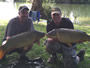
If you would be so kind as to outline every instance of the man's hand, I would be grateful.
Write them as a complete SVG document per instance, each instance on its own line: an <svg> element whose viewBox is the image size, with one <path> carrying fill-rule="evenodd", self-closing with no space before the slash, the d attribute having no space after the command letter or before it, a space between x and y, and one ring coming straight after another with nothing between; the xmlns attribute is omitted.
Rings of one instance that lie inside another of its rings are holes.
<svg viewBox="0 0 90 68"><path fill-rule="evenodd" d="M48 42L59 41L56 39L48 38Z"/></svg>
<svg viewBox="0 0 90 68"><path fill-rule="evenodd" d="M10 36L8 36L7 35L6 40L10 39Z"/></svg>

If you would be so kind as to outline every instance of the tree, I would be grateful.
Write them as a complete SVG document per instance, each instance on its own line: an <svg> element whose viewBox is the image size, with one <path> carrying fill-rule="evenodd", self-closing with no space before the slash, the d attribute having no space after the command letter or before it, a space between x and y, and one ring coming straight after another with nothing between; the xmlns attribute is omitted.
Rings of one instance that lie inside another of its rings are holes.
<svg viewBox="0 0 90 68"><path fill-rule="evenodd" d="M45 19L46 17L45 13L44 15L44 10L42 6L43 0L33 0L32 2L32 6L31 10L34 11L40 11L41 17L41 18Z"/></svg>

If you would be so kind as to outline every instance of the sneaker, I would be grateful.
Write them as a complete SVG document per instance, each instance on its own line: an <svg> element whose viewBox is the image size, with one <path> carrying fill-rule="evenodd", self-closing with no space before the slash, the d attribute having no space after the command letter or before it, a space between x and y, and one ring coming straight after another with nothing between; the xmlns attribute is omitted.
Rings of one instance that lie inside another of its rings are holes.
<svg viewBox="0 0 90 68"><path fill-rule="evenodd" d="M49 63L55 63L57 58L57 56L52 56L46 61Z"/></svg>
<svg viewBox="0 0 90 68"><path fill-rule="evenodd" d="M84 60L85 50L80 50L80 51L77 55L80 59L80 61L83 61Z"/></svg>

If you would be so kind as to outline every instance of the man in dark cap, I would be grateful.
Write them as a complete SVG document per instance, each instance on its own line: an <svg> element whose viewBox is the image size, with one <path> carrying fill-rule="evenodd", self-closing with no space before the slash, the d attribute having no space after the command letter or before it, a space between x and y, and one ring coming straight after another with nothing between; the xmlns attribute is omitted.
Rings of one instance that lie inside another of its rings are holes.
<svg viewBox="0 0 90 68"><path fill-rule="evenodd" d="M72 43L72 47L68 47L68 45L64 43L63 43L51 38L48 38L46 41L45 46L46 44L46 50L50 55L51 53L51 57L46 61L49 63L55 63L57 59L57 53L58 53L62 54L64 62L64 64L65 68L75 68L76 66L79 62L80 60L81 62L84 58L85 50L81 50L77 55L76 53L76 49L75 51L76 45L76 43ZM48 32L54 29L63 28L75 29L74 28L74 27L71 21L67 18L62 18L61 15L62 17L62 13L60 9L58 8L53 8L51 11L51 16L52 20L48 22L50 23L47 24L46 31Z"/></svg>
<svg viewBox="0 0 90 68"><path fill-rule="evenodd" d="M29 16L28 18L28 14L29 8L27 6L23 5L24 6L20 6L19 9L18 16L10 20L7 26L4 38L2 44L3 45L4 45L6 40L7 40L13 36L21 33L29 31L33 31L34 29L33 22L32 24L32 20ZM10 53L14 52L18 52L20 55L20 59L23 60L28 60L28 59L25 55L27 52L28 51L32 48L32 45L28 47L24 47L22 48L16 49L10 52Z"/></svg>

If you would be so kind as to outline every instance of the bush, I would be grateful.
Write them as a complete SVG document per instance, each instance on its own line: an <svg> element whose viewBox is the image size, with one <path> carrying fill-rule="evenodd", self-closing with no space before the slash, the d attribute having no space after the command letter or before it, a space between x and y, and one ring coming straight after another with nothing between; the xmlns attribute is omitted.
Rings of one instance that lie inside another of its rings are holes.
<svg viewBox="0 0 90 68"><path fill-rule="evenodd" d="M45 19L50 19L51 17L51 7L49 6L45 6L47 5L43 6L45 16L48 17Z"/></svg>

